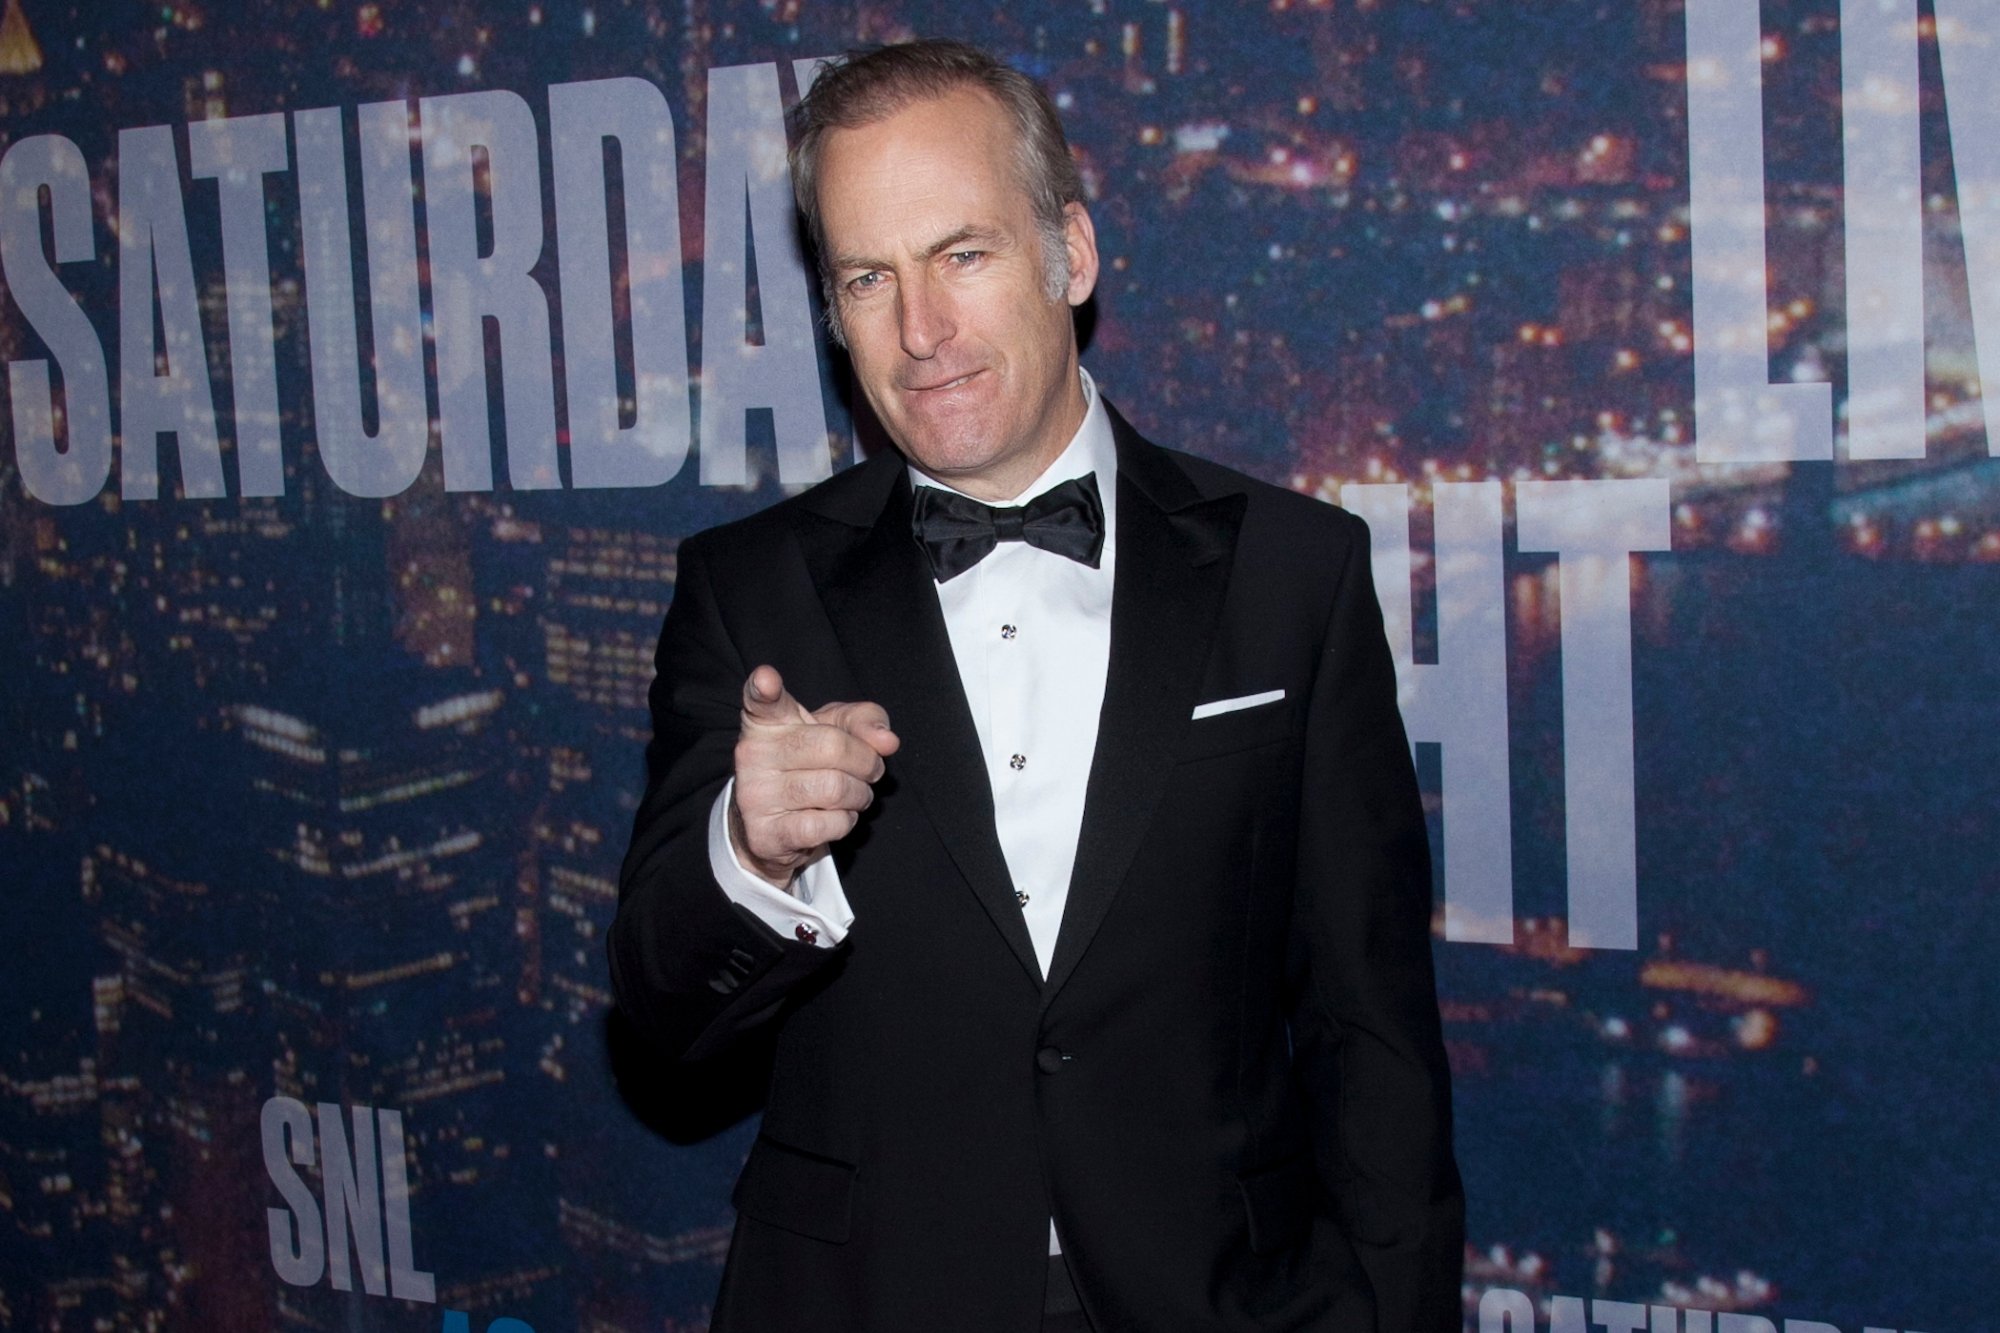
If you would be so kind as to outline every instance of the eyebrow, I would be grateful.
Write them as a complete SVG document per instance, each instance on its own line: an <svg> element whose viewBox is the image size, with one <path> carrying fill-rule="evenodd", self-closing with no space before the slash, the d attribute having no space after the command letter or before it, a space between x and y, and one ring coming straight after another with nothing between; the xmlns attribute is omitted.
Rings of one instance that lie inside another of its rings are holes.
<svg viewBox="0 0 2000 1333"><path fill-rule="evenodd" d="M919 255L920 259L926 261L963 246L968 242L977 242L988 245L999 245L1005 240L1003 234L992 228L974 225L967 225L958 228L925 248ZM836 257L832 266L834 272L867 271L891 267L887 262L856 255Z"/></svg>

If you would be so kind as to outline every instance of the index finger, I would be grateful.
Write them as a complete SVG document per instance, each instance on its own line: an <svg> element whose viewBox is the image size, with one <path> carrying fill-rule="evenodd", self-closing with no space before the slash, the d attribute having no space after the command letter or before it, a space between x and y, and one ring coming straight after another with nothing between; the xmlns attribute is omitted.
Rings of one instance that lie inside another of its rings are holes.
<svg viewBox="0 0 2000 1333"><path fill-rule="evenodd" d="M886 756L894 753L900 746L900 740L892 730L886 710L871 701L829 703L813 713L814 720L836 727L862 742L878 755Z"/></svg>
<svg viewBox="0 0 2000 1333"><path fill-rule="evenodd" d="M787 759L780 766L790 769L834 769L871 783L879 779L886 770L881 754L870 744L836 725L809 725L790 730L783 739Z"/></svg>

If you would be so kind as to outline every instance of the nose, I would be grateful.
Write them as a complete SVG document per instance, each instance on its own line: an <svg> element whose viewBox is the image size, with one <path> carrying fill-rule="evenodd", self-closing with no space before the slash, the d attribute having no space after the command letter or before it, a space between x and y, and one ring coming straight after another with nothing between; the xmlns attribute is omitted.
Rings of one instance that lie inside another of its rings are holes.
<svg viewBox="0 0 2000 1333"><path fill-rule="evenodd" d="M906 354L916 360L928 360L935 356L940 347L954 335L955 327L948 295L941 291L929 274L900 283L898 290L898 311L900 343Z"/></svg>

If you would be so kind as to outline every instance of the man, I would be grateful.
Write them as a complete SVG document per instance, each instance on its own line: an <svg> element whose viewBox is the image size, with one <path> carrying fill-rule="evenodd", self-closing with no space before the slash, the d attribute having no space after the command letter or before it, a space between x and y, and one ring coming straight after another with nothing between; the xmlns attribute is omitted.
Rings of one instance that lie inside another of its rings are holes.
<svg viewBox="0 0 2000 1333"><path fill-rule="evenodd" d="M819 254L832 322L868 403L898 447L758 516L688 539L659 651L650 768L609 947L620 1005L686 1068L759 1028L775 1042L767 1112L734 1197L739 1219L712 1326L731 1331L1378 1330L1457 1330L1463 1215L1429 952L1430 884L1424 828L1360 523L1343 512L1144 442L1081 374L1070 309L1089 298L1099 268L1092 226L1056 115L1032 82L970 47L927 41L859 55L824 73L799 111L793 182Z"/></svg>

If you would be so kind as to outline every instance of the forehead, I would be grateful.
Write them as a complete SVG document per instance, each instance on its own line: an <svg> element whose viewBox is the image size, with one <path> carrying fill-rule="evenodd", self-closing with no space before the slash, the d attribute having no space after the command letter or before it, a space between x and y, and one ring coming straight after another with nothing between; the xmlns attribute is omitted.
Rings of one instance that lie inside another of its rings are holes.
<svg viewBox="0 0 2000 1333"><path fill-rule="evenodd" d="M975 87L964 87L938 97L912 102L880 119L862 125L831 130L824 139L816 179L817 203L829 238L847 233L850 225L878 227L883 215L905 214L921 206L994 211L1028 204L1022 179L1019 135L1011 115L993 96Z"/></svg>

